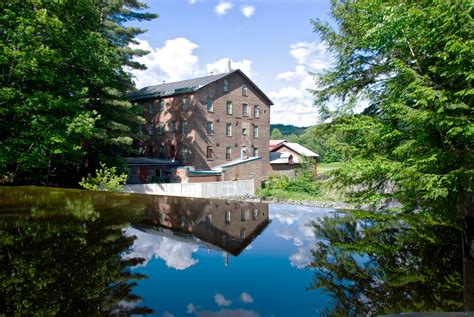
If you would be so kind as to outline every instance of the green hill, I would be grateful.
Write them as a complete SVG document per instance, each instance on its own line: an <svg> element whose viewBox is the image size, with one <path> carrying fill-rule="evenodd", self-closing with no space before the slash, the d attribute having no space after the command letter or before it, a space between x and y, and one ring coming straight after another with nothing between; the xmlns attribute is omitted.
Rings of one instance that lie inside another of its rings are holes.
<svg viewBox="0 0 474 317"><path fill-rule="evenodd" d="M270 135L274 128L279 130L284 136L293 134L298 135L300 135L308 128L304 127L297 127L292 125L276 124L271 124L270 127Z"/></svg>

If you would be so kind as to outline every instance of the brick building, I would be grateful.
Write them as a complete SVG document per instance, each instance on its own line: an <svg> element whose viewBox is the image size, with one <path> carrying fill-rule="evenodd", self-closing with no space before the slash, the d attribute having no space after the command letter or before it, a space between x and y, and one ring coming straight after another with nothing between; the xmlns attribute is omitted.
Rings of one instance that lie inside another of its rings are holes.
<svg viewBox="0 0 474 317"><path fill-rule="evenodd" d="M269 129L271 100L239 69L225 73L176 82L147 87L129 96L132 101L143 105L143 114L147 122L141 129L141 133L148 134L149 138L136 145L140 150L139 156L174 163L179 162L181 166L192 166L194 171L201 171L226 168L226 172L220 180L254 178L258 186L265 179L270 169L269 162ZM139 172L137 166L131 167L131 174L140 176L141 182L150 181L151 177L161 178L164 174L173 179L170 166L156 165L151 175L143 175L147 171L143 166ZM253 164L251 169L242 168L241 164L246 164L247 160ZM239 166L239 172L233 172L229 167ZM256 169L255 159L259 161ZM216 174L211 177L216 180ZM255 175L256 170L260 175Z"/></svg>

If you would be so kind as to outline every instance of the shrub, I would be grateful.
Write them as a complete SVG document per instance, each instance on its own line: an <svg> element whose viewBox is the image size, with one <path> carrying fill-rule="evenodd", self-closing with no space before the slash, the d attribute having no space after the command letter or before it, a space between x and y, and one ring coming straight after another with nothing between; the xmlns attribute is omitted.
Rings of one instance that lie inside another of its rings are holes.
<svg viewBox="0 0 474 317"><path fill-rule="evenodd" d="M79 184L85 189L91 190L114 191L122 191L127 179L127 175L124 173L118 175L115 167L108 168L104 163L100 163L100 168L96 170L96 175L97 176L93 177L89 174L86 178L82 178L82 180Z"/></svg>

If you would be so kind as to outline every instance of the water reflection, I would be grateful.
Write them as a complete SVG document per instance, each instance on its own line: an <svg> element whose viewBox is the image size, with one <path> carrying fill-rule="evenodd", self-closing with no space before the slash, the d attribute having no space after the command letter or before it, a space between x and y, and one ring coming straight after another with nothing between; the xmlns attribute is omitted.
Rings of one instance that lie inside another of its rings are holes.
<svg viewBox="0 0 474 317"><path fill-rule="evenodd" d="M340 213L328 209L215 200L175 198L132 194L119 194L58 189L0 187L0 315L86 315L152 313L158 316L270 316L359 315L407 311L462 310L462 267L461 228L424 215L410 217L396 214Z"/></svg>
<svg viewBox="0 0 474 317"><path fill-rule="evenodd" d="M153 257L162 258L168 266L178 270L187 269L199 261L192 258L192 254L196 252L201 248L223 252L224 262L227 267L229 254L237 257L244 249L246 249L256 236L260 234L269 223L268 205L257 203L222 200L188 200L169 197L161 197L155 196L149 199L145 209L145 217L138 223L134 224L125 231L127 235L138 237L133 246L130 256L137 256L145 258L147 262Z"/></svg>
<svg viewBox="0 0 474 317"><path fill-rule="evenodd" d="M124 315L153 313L152 309L147 308L141 296L135 295L132 291L147 275L136 268L148 266L148 262L154 257L164 260L168 267L182 271L199 262L191 256L200 249L216 251L223 255L222 267L227 266L229 256L239 256L269 223L268 206L264 204L237 202L221 200L189 199L128 194L124 194L30 187L0 187L0 201L2 207L0 215L0 314L48 315L52 314L69 315L94 315L111 314ZM232 303L221 294L215 293L215 302L220 306L228 306ZM242 291L241 302L247 304L252 303L254 298L248 293ZM198 315L213 315L219 312L201 310ZM233 310L225 309L226 313L245 312L247 310ZM198 309L189 305L188 309L197 313Z"/></svg>
<svg viewBox="0 0 474 317"><path fill-rule="evenodd" d="M33 188L10 188L0 187L0 197L2 207L0 221L0 315L62 315L73 316L103 315L113 314L124 315L154 312L152 310L139 305L140 297L132 293L132 288L136 285L136 281L145 278L144 274L132 273L129 268L141 262L141 259L132 257L123 260L121 255L129 249L135 238L126 236L121 232L128 225L124 217L102 217L99 210L106 198L103 194L83 195L78 191L49 190ZM111 210L120 206L137 207L126 196L111 203Z"/></svg>
<svg viewBox="0 0 474 317"><path fill-rule="evenodd" d="M387 213L352 212L321 220L313 225L316 234L321 240L314 248L312 266L315 270L311 289L322 289L333 297L333 307L325 310L325 315L354 316L415 311L458 311L463 309L462 267L463 263L461 243L461 228L455 224L425 215L406 215Z"/></svg>

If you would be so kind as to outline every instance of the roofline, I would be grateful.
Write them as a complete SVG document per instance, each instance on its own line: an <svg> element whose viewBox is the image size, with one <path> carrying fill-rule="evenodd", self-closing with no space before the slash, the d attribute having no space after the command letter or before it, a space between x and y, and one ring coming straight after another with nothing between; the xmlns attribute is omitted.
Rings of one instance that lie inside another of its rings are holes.
<svg viewBox="0 0 474 317"><path fill-rule="evenodd" d="M320 157L319 154L315 153L317 155L305 155L288 146L286 146L288 142L285 142L278 145L274 148L270 150L270 152L274 152L278 150L285 146L287 149L288 149L297 153L302 156L307 157Z"/></svg>
<svg viewBox="0 0 474 317"><path fill-rule="evenodd" d="M270 98L249 78L246 74L239 69L237 69L227 73L225 76L224 76L209 83L205 85L197 87L193 86L189 90L181 92L170 94L165 95L160 92L154 93L142 94L133 96L139 92L127 94L124 99L131 100L139 100L155 98L160 96L164 97L173 96L184 94L191 92L195 92L219 80L226 78L232 74L238 73L244 77L251 85L267 102L270 106L274 104Z"/></svg>
<svg viewBox="0 0 474 317"><path fill-rule="evenodd" d="M270 98L251 80L246 74L239 69L237 69L227 74L229 75L222 77L224 78L228 77L227 76L236 72L238 72L248 81L252 84L253 88L257 90L268 103L270 105L274 105L274 104Z"/></svg>

